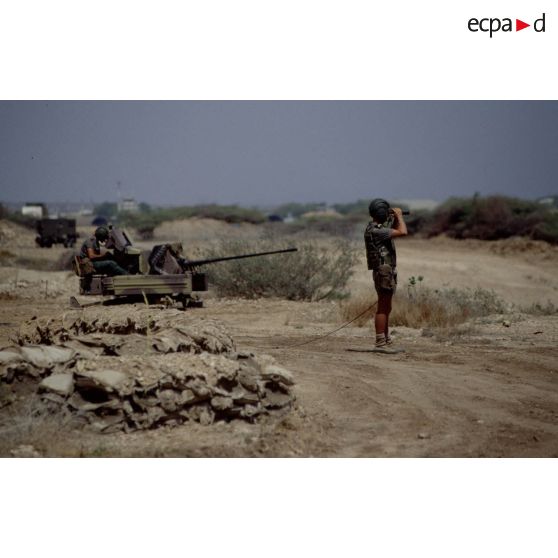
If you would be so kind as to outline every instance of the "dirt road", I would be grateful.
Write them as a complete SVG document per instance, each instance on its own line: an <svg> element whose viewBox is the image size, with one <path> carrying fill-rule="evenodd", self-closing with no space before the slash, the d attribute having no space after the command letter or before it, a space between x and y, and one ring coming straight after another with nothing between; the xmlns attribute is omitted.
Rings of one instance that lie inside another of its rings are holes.
<svg viewBox="0 0 558 558"><path fill-rule="evenodd" d="M272 323L256 319L237 328L237 338L243 346L256 350L265 349L296 375L300 403L320 426L321 437L313 451L319 455L362 456L558 456L558 351L556 344L558 331L556 318L526 318L505 329L500 322L476 326L474 334L466 333L449 341L423 337L415 330L399 328L398 341L407 351L396 356L346 350L371 347L371 337L358 328L345 329L331 337L300 347L286 347L314 338L320 327L308 324L311 334L298 330L278 337ZM221 319L238 323L238 313L227 315L221 310Z"/></svg>

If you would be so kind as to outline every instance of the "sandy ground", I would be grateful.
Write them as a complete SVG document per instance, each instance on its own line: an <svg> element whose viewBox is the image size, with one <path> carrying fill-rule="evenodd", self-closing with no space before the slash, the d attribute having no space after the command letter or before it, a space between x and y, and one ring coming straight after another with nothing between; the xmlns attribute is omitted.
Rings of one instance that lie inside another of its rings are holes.
<svg viewBox="0 0 558 558"><path fill-rule="evenodd" d="M318 337L342 324L336 302L306 303L271 300L218 299L209 293L204 308L189 310L197 315L218 318L229 327L239 348L272 355L296 376L297 408L283 419L255 424L222 423L206 427L192 424L132 434L102 435L75 431L51 417L37 424L26 413L30 396L21 386L1 392L2 401L11 401L0 409L0 455L9 455L11 447L30 442L42 455L97 456L332 456L341 457L412 456L515 456L558 456L558 316L532 316L515 310L504 316L489 316L450 331L429 332L410 328L396 328L394 336L405 352L394 356L364 352L373 345L370 327L347 327L326 338ZM403 284L410 275L422 275L429 286L490 287L511 304L522 305L550 301L558 304L558 260L554 249L544 248L541 253L502 250L498 246L479 243L461 243L444 239L433 241L407 239L398 246L400 277ZM4 266L0 271L0 309L0 344L5 346L22 320L64 312L77 279L64 272L41 272ZM368 273L361 261L351 282L352 292L370 290ZM16 274L28 287L9 291ZM52 294L41 293L41 282L48 279Z"/></svg>

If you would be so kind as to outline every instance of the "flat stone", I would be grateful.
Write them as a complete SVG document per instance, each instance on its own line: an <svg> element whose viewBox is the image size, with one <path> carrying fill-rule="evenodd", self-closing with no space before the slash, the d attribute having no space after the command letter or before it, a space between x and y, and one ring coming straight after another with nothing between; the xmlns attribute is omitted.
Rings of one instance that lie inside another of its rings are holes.
<svg viewBox="0 0 558 558"><path fill-rule="evenodd" d="M238 351L237 354L237 358L240 359L248 359L254 356L254 353L253 353L246 351Z"/></svg>
<svg viewBox="0 0 558 558"><path fill-rule="evenodd" d="M267 365L263 367L261 375L266 380L271 380L283 384L290 386L294 384L294 379L292 373L284 368L276 365Z"/></svg>
<svg viewBox="0 0 558 558"><path fill-rule="evenodd" d="M231 392L230 395L236 404L255 404L259 402L260 398L258 394L241 388L237 388Z"/></svg>
<svg viewBox="0 0 558 558"><path fill-rule="evenodd" d="M122 409L127 416L130 416L134 414L134 410L130 402L131 401L125 400L122 404Z"/></svg>
<svg viewBox="0 0 558 558"><path fill-rule="evenodd" d="M198 399L198 398L191 389L186 389L181 391L181 404L184 405L189 405L199 400Z"/></svg>
<svg viewBox="0 0 558 558"><path fill-rule="evenodd" d="M185 335L180 331L174 330L167 330L158 333L153 339L151 345L154 350L163 354L177 352L190 352L197 349L196 343L189 337Z"/></svg>
<svg viewBox="0 0 558 558"><path fill-rule="evenodd" d="M213 423L215 416L215 414L211 408L209 408L207 404L203 405L195 405L190 407L184 412L183 416L184 416L191 420L198 422L203 425L209 425Z"/></svg>
<svg viewBox="0 0 558 558"><path fill-rule="evenodd" d="M206 383L199 379L195 379L188 382L188 388L200 399L205 399L209 398L211 394L211 390Z"/></svg>
<svg viewBox="0 0 558 558"><path fill-rule="evenodd" d="M266 408L272 407L276 408L280 408L285 406L291 403L295 399L291 395L283 393L277 392L273 392L267 391L264 399L263 403Z"/></svg>
<svg viewBox="0 0 558 558"><path fill-rule="evenodd" d="M109 416L93 421L89 426L94 430L105 433L111 433L119 431L123 429L124 425L124 415L120 412L113 415Z"/></svg>
<svg viewBox="0 0 558 558"><path fill-rule="evenodd" d="M117 409L123 405L119 399L110 399L107 401L95 403L84 400L75 390L71 397L67 401L68 405L80 413L88 413L96 411L100 409Z"/></svg>
<svg viewBox="0 0 558 558"><path fill-rule="evenodd" d="M56 364L60 364L68 362L74 355L74 351L71 349L63 347L51 346L23 346L21 349L21 353L24 359L38 368L49 368Z"/></svg>
<svg viewBox="0 0 558 558"><path fill-rule="evenodd" d="M74 387L73 375L65 373L63 374L53 374L43 379L39 385L39 390L45 391L49 391L62 396L67 397L72 394Z"/></svg>
<svg viewBox="0 0 558 558"><path fill-rule="evenodd" d="M66 402L66 398L60 395L50 392L46 392L41 395L41 399L44 401L49 401L56 404L56 405L61 406Z"/></svg>
<svg viewBox="0 0 558 558"><path fill-rule="evenodd" d="M3 365L20 361L22 360L22 356L17 352L7 350L3 351L0 351L0 365Z"/></svg>
<svg viewBox="0 0 558 558"><path fill-rule="evenodd" d="M133 402L142 409L145 410L151 407L158 406L159 402L158 398L149 396L143 397L136 393L132 397Z"/></svg>
<svg viewBox="0 0 558 558"><path fill-rule="evenodd" d="M82 377L91 381L96 385L108 391L114 391L121 395L130 395L133 391L134 383L134 379L124 372L119 370L107 369L102 370L94 370L78 372L79 377Z"/></svg>
<svg viewBox="0 0 558 558"><path fill-rule="evenodd" d="M221 396L216 396L211 399L211 405L214 409L219 410L226 410L232 408L233 404L233 400L231 397Z"/></svg>
<svg viewBox="0 0 558 558"><path fill-rule="evenodd" d="M242 368L238 374L238 380L243 387L252 392L258 392L260 388L260 382L258 381L259 375L254 369L250 368Z"/></svg>
<svg viewBox="0 0 558 558"><path fill-rule="evenodd" d="M262 410L261 406L257 405L247 405L242 408L242 409L240 413L241 416L247 418L251 418L261 414Z"/></svg>
<svg viewBox="0 0 558 558"><path fill-rule="evenodd" d="M165 389L157 392L157 396L160 402L161 407L167 412L175 412L181 405L181 395L175 391L170 389Z"/></svg>

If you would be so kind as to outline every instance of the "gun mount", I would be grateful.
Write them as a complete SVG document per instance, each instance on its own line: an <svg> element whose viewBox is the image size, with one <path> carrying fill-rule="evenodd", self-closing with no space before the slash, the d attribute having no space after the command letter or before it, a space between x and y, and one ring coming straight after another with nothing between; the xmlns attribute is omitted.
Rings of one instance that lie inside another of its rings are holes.
<svg viewBox="0 0 558 558"><path fill-rule="evenodd" d="M299 249L292 248L263 252L196 260L189 260L183 257L181 243L155 245L147 257L140 249L133 247L131 239L126 232L118 228L110 227L106 247L112 249L111 258L127 271L128 275L112 276L83 273L79 257L75 257L75 269L80 278L80 294L109 296L152 301L167 297L182 303L183 307L194 306L201 306L201 302L194 299L195 293L209 290L207 275L200 271L201 267L220 262L294 252Z"/></svg>

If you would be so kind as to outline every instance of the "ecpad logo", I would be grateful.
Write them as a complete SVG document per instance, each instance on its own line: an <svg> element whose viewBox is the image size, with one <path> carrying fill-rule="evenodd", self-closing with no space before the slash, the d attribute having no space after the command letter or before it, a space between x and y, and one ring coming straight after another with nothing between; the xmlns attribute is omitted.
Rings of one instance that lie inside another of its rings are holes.
<svg viewBox="0 0 558 558"><path fill-rule="evenodd" d="M472 32L488 32L491 39L493 34L500 31L505 32L513 32L512 18L484 18L480 19L472 18L468 22L468 29ZM545 12L542 16L534 21L533 28L535 32L545 32ZM528 27L532 25L519 19L515 19L515 31L520 31Z"/></svg>

